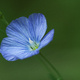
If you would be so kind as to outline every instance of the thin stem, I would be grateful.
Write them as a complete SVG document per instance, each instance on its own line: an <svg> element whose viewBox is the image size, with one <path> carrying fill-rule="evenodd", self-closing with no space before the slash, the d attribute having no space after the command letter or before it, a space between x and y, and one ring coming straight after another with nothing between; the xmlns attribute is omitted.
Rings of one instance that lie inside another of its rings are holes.
<svg viewBox="0 0 80 80"><path fill-rule="evenodd" d="M5 18L3 19L7 26L9 24Z"/></svg>
<svg viewBox="0 0 80 80"><path fill-rule="evenodd" d="M9 24L5 18L1 11L0 12L0 20L1 20L5 23L6 23L7 26Z"/></svg>
<svg viewBox="0 0 80 80"><path fill-rule="evenodd" d="M0 21L1 21L7 25L9 24L5 18L2 12L0 10ZM0 31L4 33L5 35L5 33L1 28Z"/></svg>
<svg viewBox="0 0 80 80"><path fill-rule="evenodd" d="M46 57L45 57L40 53L39 55L43 58L46 63L49 64L49 65L57 74L59 78L56 80L63 80L62 76L60 74L54 66L50 63ZM48 66L46 66L46 64L42 61L44 63L45 67L48 67L47 68L49 72L50 70ZM52 73L52 72L51 71L51 73Z"/></svg>
<svg viewBox="0 0 80 80"><path fill-rule="evenodd" d="M42 63L43 63L43 66L47 69L49 73L49 78L50 76L51 80L57 80L57 78L55 77L50 69L43 60L41 56L39 55L38 54L36 58Z"/></svg>

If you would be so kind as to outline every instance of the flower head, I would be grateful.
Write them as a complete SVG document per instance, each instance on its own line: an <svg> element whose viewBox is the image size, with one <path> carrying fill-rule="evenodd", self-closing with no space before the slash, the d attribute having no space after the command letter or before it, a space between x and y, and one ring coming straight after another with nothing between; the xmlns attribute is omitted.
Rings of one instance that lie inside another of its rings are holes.
<svg viewBox="0 0 80 80"><path fill-rule="evenodd" d="M6 60L10 61L14 61L18 59L24 59L32 56L38 54L40 49L45 46L53 39L54 29L53 29L43 38L44 35L46 31L47 27L47 25L46 20L44 15L40 13L36 13L32 14L28 17L30 18L23 17L17 18L19 19L14 20L7 26L6 31L8 37L4 38L1 43L1 53Z"/></svg>

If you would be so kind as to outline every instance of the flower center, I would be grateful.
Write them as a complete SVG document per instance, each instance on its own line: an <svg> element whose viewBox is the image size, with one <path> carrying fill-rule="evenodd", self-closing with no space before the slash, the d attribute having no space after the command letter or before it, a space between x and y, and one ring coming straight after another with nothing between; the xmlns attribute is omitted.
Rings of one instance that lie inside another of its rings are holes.
<svg viewBox="0 0 80 80"><path fill-rule="evenodd" d="M33 42L29 37L29 40L30 46L29 46L31 51L35 50L39 47L39 43Z"/></svg>
<svg viewBox="0 0 80 80"><path fill-rule="evenodd" d="M32 46L29 47L33 50L35 50L39 47L36 45L32 47Z"/></svg>

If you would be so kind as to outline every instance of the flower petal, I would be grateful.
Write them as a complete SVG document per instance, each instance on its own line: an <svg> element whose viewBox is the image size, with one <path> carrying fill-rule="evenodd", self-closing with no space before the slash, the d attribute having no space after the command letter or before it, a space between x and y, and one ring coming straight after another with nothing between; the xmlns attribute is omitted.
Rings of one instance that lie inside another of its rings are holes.
<svg viewBox="0 0 80 80"><path fill-rule="evenodd" d="M20 39L16 37L9 37L5 38L2 40L1 47L5 47L3 46L8 47L26 47L26 49L29 50L27 47L29 46L27 45L30 45L28 42L22 39Z"/></svg>
<svg viewBox="0 0 80 80"><path fill-rule="evenodd" d="M25 38L26 42L27 40L28 42L29 38L33 40L34 36L33 28L32 25L29 20L25 17L21 17L17 19L12 21L8 26L6 30L7 35L10 37L14 37L15 36L21 39Z"/></svg>
<svg viewBox="0 0 80 80"><path fill-rule="evenodd" d="M47 27L46 19L44 15L40 13L36 14L38 13L33 13L35 14L31 14L29 17L29 21L30 20L33 26L35 34L35 37L36 41L40 41L44 35L46 31Z"/></svg>
<svg viewBox="0 0 80 80"><path fill-rule="evenodd" d="M38 50L32 51L30 51L30 50L27 43L23 41L22 43L21 40L17 40L16 38L8 37L6 39L5 37L2 41L1 46L1 53L6 60L10 61L14 61L18 59L24 59L37 54L40 52Z"/></svg>
<svg viewBox="0 0 80 80"><path fill-rule="evenodd" d="M14 61L18 59L24 59L30 57L39 53L39 51L34 50L36 51L28 51L20 47L3 47L1 51L2 54L5 59L9 61Z"/></svg>
<svg viewBox="0 0 80 80"><path fill-rule="evenodd" d="M39 49L40 49L45 46L52 41L54 33L54 29L52 29L49 33L48 32L42 40L40 44Z"/></svg>
<svg viewBox="0 0 80 80"><path fill-rule="evenodd" d="M30 57L39 53L39 50L36 50L32 51L28 51L30 52L25 51L22 53L17 54L18 58L20 59L24 59Z"/></svg>
<svg viewBox="0 0 80 80"><path fill-rule="evenodd" d="M4 58L8 61L16 61L18 58L17 57L10 54L2 54Z"/></svg>

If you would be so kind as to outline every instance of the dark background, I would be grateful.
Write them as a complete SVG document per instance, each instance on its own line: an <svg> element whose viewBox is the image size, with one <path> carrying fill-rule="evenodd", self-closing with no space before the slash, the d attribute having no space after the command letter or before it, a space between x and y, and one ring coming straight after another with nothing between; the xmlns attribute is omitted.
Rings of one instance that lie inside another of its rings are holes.
<svg viewBox="0 0 80 80"><path fill-rule="evenodd" d="M0 0L0 11L2 11L6 19L9 23L13 20L19 17L24 16L28 17L30 14L35 13L42 13L46 16L48 28L47 31L48 32L52 29L54 28L55 30L54 38L52 42L44 48L41 51L44 56L55 66L62 76L63 76L64 80L80 80L80 1L78 0ZM18 60L14 62L9 62L4 59L0 53L0 80L50 80L48 77L48 72L45 68L42 63L39 62L36 58L36 56L31 57L24 60ZM4 36L5 38L5 34L6 24L0 22L0 29L4 32L0 31L0 42Z"/></svg>

